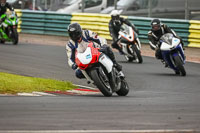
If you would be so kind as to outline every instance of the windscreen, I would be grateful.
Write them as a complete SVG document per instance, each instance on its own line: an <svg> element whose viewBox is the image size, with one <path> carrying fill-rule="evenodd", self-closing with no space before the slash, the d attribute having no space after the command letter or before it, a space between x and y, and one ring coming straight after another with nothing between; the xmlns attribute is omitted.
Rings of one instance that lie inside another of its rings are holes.
<svg viewBox="0 0 200 133"><path fill-rule="evenodd" d="M126 34L129 34L129 27L125 24L124 24L120 27L120 31Z"/></svg>
<svg viewBox="0 0 200 133"><path fill-rule="evenodd" d="M161 43L162 42L164 42L168 44L172 44L173 34L169 33L165 34L160 38Z"/></svg>

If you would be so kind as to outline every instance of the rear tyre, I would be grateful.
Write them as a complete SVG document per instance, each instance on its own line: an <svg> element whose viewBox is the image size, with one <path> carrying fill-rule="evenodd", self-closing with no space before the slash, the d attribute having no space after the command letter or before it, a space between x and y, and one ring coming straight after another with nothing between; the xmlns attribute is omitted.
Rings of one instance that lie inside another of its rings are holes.
<svg viewBox="0 0 200 133"><path fill-rule="evenodd" d="M19 41L18 37L19 39L17 29L13 29L12 37L12 41L14 45L17 45L18 43L18 39Z"/></svg>
<svg viewBox="0 0 200 133"><path fill-rule="evenodd" d="M184 67L183 64L183 63L180 57L179 56L175 56L174 59L176 66L181 74L182 76L186 76L186 72Z"/></svg>
<svg viewBox="0 0 200 133"><path fill-rule="evenodd" d="M132 47L134 52L135 52L137 57L135 58L138 59L138 63L142 63L143 61L143 59L141 55L141 51L138 49L136 45L132 45L134 46Z"/></svg>
<svg viewBox="0 0 200 133"><path fill-rule="evenodd" d="M115 92L120 96L126 96L129 92L129 87L125 79L124 78L121 82L121 86L119 91Z"/></svg>
<svg viewBox="0 0 200 133"><path fill-rule="evenodd" d="M104 81L104 79L101 75L97 70L98 69L92 69L90 72L91 77L95 84L102 93L104 96L108 97L112 96L112 90L110 86L106 84L109 84L105 82L107 81Z"/></svg>

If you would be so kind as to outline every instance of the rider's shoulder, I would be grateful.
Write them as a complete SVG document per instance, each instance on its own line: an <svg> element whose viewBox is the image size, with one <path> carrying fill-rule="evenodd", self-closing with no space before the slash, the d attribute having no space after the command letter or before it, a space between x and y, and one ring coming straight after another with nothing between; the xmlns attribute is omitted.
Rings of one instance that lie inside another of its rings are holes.
<svg viewBox="0 0 200 133"><path fill-rule="evenodd" d="M91 36L97 35L97 33L93 31L89 30L85 30L85 32L84 33L88 36L93 37Z"/></svg>
<svg viewBox="0 0 200 133"><path fill-rule="evenodd" d="M148 35L152 35L153 32L150 30L148 33Z"/></svg>
<svg viewBox="0 0 200 133"><path fill-rule="evenodd" d="M70 48L75 46L75 42L74 41L70 39L67 43L66 46L70 47Z"/></svg>
<svg viewBox="0 0 200 133"><path fill-rule="evenodd" d="M124 21L128 20L126 18L122 17L120 17L120 21L124 22Z"/></svg>
<svg viewBox="0 0 200 133"><path fill-rule="evenodd" d="M82 31L83 36L90 36L90 35L92 31L88 30L82 30Z"/></svg>
<svg viewBox="0 0 200 133"><path fill-rule="evenodd" d="M161 26L161 27L165 28L169 27L167 25L162 23Z"/></svg>

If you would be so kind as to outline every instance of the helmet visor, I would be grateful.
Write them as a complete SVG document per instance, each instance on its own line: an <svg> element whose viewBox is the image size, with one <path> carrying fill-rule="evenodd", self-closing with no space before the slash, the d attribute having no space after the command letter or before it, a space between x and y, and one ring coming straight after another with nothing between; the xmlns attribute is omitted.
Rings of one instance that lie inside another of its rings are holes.
<svg viewBox="0 0 200 133"><path fill-rule="evenodd" d="M152 24L152 28L155 32L156 31L160 29L160 24L154 24L153 26Z"/></svg>
<svg viewBox="0 0 200 133"><path fill-rule="evenodd" d="M69 35L72 40L76 42L79 40L80 40L80 39L82 35L81 34L83 33L76 31L72 32L70 32Z"/></svg>
<svg viewBox="0 0 200 133"><path fill-rule="evenodd" d="M118 20L119 20L120 16L119 18L119 15L115 15L117 16L112 16L112 20L115 20L113 21Z"/></svg>

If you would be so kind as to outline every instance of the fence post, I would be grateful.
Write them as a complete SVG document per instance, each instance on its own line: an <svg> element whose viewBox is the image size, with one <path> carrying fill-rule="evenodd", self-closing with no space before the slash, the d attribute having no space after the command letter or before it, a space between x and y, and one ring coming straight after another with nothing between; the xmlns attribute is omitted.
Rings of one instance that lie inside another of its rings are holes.
<svg viewBox="0 0 200 133"><path fill-rule="evenodd" d="M117 10L117 0L114 0L114 9Z"/></svg>
<svg viewBox="0 0 200 133"><path fill-rule="evenodd" d="M152 0L148 0L148 17L151 17L152 15Z"/></svg>
<svg viewBox="0 0 200 133"><path fill-rule="evenodd" d="M185 0L185 19L188 20L189 18L189 11L188 4L188 0Z"/></svg>
<svg viewBox="0 0 200 133"><path fill-rule="evenodd" d="M84 12L85 4L85 0L82 0L82 2L81 11Z"/></svg>
<svg viewBox="0 0 200 133"><path fill-rule="evenodd" d="M32 6L33 10L35 10L36 0L33 0L32 3L33 8Z"/></svg>

